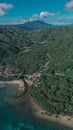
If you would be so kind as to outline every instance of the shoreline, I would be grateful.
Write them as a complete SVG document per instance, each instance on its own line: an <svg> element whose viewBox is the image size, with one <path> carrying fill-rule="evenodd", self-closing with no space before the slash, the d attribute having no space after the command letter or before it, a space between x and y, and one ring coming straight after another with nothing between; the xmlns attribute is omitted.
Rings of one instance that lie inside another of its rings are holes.
<svg viewBox="0 0 73 130"><path fill-rule="evenodd" d="M48 111L46 111L39 105L37 104L39 103L36 103L34 98L31 97L31 101L34 111L36 117L44 119L55 122L56 123L60 124L67 127L73 128L73 117L69 116L64 116L60 114L61 115L51 115L46 112Z"/></svg>
<svg viewBox="0 0 73 130"><path fill-rule="evenodd" d="M4 100L4 102L6 102L11 105L14 105L17 101L21 95L21 93L22 95L25 90L24 82L21 80L15 80L11 81L0 81L0 86L1 84L0 89L4 88L8 88L7 89L8 92L6 92L10 94L7 94L7 95ZM11 84L11 88L10 86ZM8 85L8 86L7 87L7 85Z"/></svg>
<svg viewBox="0 0 73 130"><path fill-rule="evenodd" d="M6 84L5 85L9 84L13 85L17 85L18 89L20 92L21 93L23 93L24 89L24 84L22 80L15 80L11 81L0 81L0 85L4 84L2 85ZM2 88L1 86L0 88ZM4 85L4 87L5 87L5 86Z"/></svg>
<svg viewBox="0 0 73 130"><path fill-rule="evenodd" d="M28 95L26 96L29 96L30 102L31 102L34 115L36 117L41 119L41 118L46 120L51 121L55 123L57 123L67 127L73 128L73 117L69 116L58 115L57 117L57 115L53 115L47 114L47 112L43 109L42 108L38 103L36 103L35 99L32 97ZM27 90L24 88L28 86L24 86L24 82L21 80L14 80L12 81L0 81L0 86L2 83L5 88L4 84L7 85L5 84L17 85L18 90L19 92L17 96L21 95L21 93L23 97L23 92L24 92ZM18 101L19 102L21 102L21 98L20 101L18 98L14 98L13 100L13 98L9 100L8 103L13 105L14 104ZM29 90L31 86L28 88L28 92ZM27 92L26 94L28 94ZM15 89L16 91L16 88Z"/></svg>

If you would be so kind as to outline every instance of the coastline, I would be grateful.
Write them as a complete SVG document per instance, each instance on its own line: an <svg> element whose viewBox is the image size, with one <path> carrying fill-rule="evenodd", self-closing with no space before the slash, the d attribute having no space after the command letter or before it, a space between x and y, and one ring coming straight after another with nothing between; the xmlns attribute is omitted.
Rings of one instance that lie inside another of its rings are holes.
<svg viewBox="0 0 73 130"><path fill-rule="evenodd" d="M69 116L65 116L61 115L61 114L57 116L58 115L53 115L47 114L47 112L43 109L42 108L39 104L38 106L38 103L36 103L34 98L31 98L31 101L34 111L36 117L44 119L55 122L56 123L58 123L68 127L73 128L73 117Z"/></svg>
<svg viewBox="0 0 73 130"><path fill-rule="evenodd" d="M22 92L23 94L24 88L24 84L22 80L15 80L11 81L0 81L0 85L4 84L2 85L6 84L5 85L9 84L13 85L17 85L18 89L21 95ZM2 88L1 86L0 88ZM5 87L5 86L4 85L4 87Z"/></svg>
<svg viewBox="0 0 73 130"><path fill-rule="evenodd" d="M41 118L49 121L55 122L59 124L63 124L61 125L68 127L73 128L73 117L68 116L58 115L59 116L47 114L47 112L43 109L42 108L39 104L38 106L38 103L36 103L35 99L30 96L28 92L27 91L26 95L27 93L29 98L30 104L29 102L27 103L32 105L32 107L33 111L32 109L34 116L41 119ZM15 85L18 87L13 89L15 89L16 92L18 89L18 92L16 96L20 96L22 93L22 96L20 97L23 97L23 92L24 92L27 90L24 88L28 86L24 86L24 82L21 80L15 80L13 81L2 81L1 80L0 85L4 84L3 85L5 88L4 83L5 85L10 84L8 85L12 84L10 85ZM7 100L8 103L13 105L17 102L21 102L22 98L19 98L13 97L15 98L11 98ZM29 90L31 86L28 88L28 90L29 92ZM24 100L26 99L23 100L24 104L25 104ZM25 95L24 96L25 98Z"/></svg>
<svg viewBox="0 0 73 130"><path fill-rule="evenodd" d="M18 100L21 95L21 93L22 95L25 90L24 82L21 80L14 80L12 81L0 81L0 89L5 88L3 89L7 89L7 94L5 98L4 97L4 102L6 102L12 105L14 105ZM11 85L11 86L10 87L10 85Z"/></svg>

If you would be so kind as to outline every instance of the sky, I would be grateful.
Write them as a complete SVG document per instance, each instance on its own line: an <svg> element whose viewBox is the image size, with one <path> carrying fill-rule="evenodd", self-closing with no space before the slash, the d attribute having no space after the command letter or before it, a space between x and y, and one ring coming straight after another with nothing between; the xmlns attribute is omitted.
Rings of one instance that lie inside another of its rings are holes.
<svg viewBox="0 0 73 130"><path fill-rule="evenodd" d="M64 25L73 24L73 0L0 0L0 24L22 24L26 22L31 21L29 22L36 20L44 20L42 21L46 22L50 24L59 25Z"/></svg>

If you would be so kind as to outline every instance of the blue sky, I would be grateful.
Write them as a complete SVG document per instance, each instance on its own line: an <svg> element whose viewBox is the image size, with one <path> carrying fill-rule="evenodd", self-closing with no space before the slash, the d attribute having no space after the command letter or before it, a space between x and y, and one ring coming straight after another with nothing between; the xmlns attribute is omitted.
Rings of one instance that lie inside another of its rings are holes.
<svg viewBox="0 0 73 130"><path fill-rule="evenodd" d="M21 24L29 21L38 20L36 19L42 20L48 23L58 25L73 24L73 0L3 0L5 1L1 0L0 1L0 24Z"/></svg>

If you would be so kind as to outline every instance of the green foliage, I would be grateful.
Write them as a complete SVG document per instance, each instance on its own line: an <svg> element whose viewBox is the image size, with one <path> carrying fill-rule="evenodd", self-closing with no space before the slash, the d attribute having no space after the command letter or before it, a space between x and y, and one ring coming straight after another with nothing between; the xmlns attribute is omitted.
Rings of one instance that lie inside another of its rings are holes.
<svg viewBox="0 0 73 130"><path fill-rule="evenodd" d="M42 72L43 76L39 78L40 82L40 88L39 86L37 90L33 85L32 87L31 94L42 107L46 109L49 113L54 114L52 113L60 114L73 115L73 69L73 27L56 28L52 28L44 30L32 31L21 31L17 29L11 28L6 28L2 27L1 29L0 27L0 61L1 65L4 65L9 64L14 68L16 68L16 73L21 74L20 76L25 73L31 74L34 72L38 72L43 69L44 69L45 64L49 61L48 68L45 72L45 70ZM47 53L48 54L50 58L47 57ZM24 67L25 69L27 71L24 71Z"/></svg>
<svg viewBox="0 0 73 130"><path fill-rule="evenodd" d="M49 76L51 77L44 76L46 77L41 77L40 84L40 86L36 89L33 85L32 87L31 94L36 100L48 113L53 114L58 114L69 115L73 115L73 80L72 82L70 78L69 80L64 77L54 76Z"/></svg>
<svg viewBox="0 0 73 130"><path fill-rule="evenodd" d="M66 78L67 77L68 77L72 79L73 79L73 70L69 70L65 71Z"/></svg>
<svg viewBox="0 0 73 130"><path fill-rule="evenodd" d="M23 71L24 66L25 68L27 73L30 73L35 72L39 70L44 66L46 61L48 60L47 57L47 55L48 53L51 58L51 61L49 65L49 71L52 72L62 72L60 71L64 72L68 69L73 69L73 29L72 27L58 28L53 28L45 30L33 31L29 32L27 31L23 31L21 32L20 30L12 28L2 28L4 27L0 28L0 63L5 64L10 64L14 67L18 67L17 68L20 72L21 70Z"/></svg>

